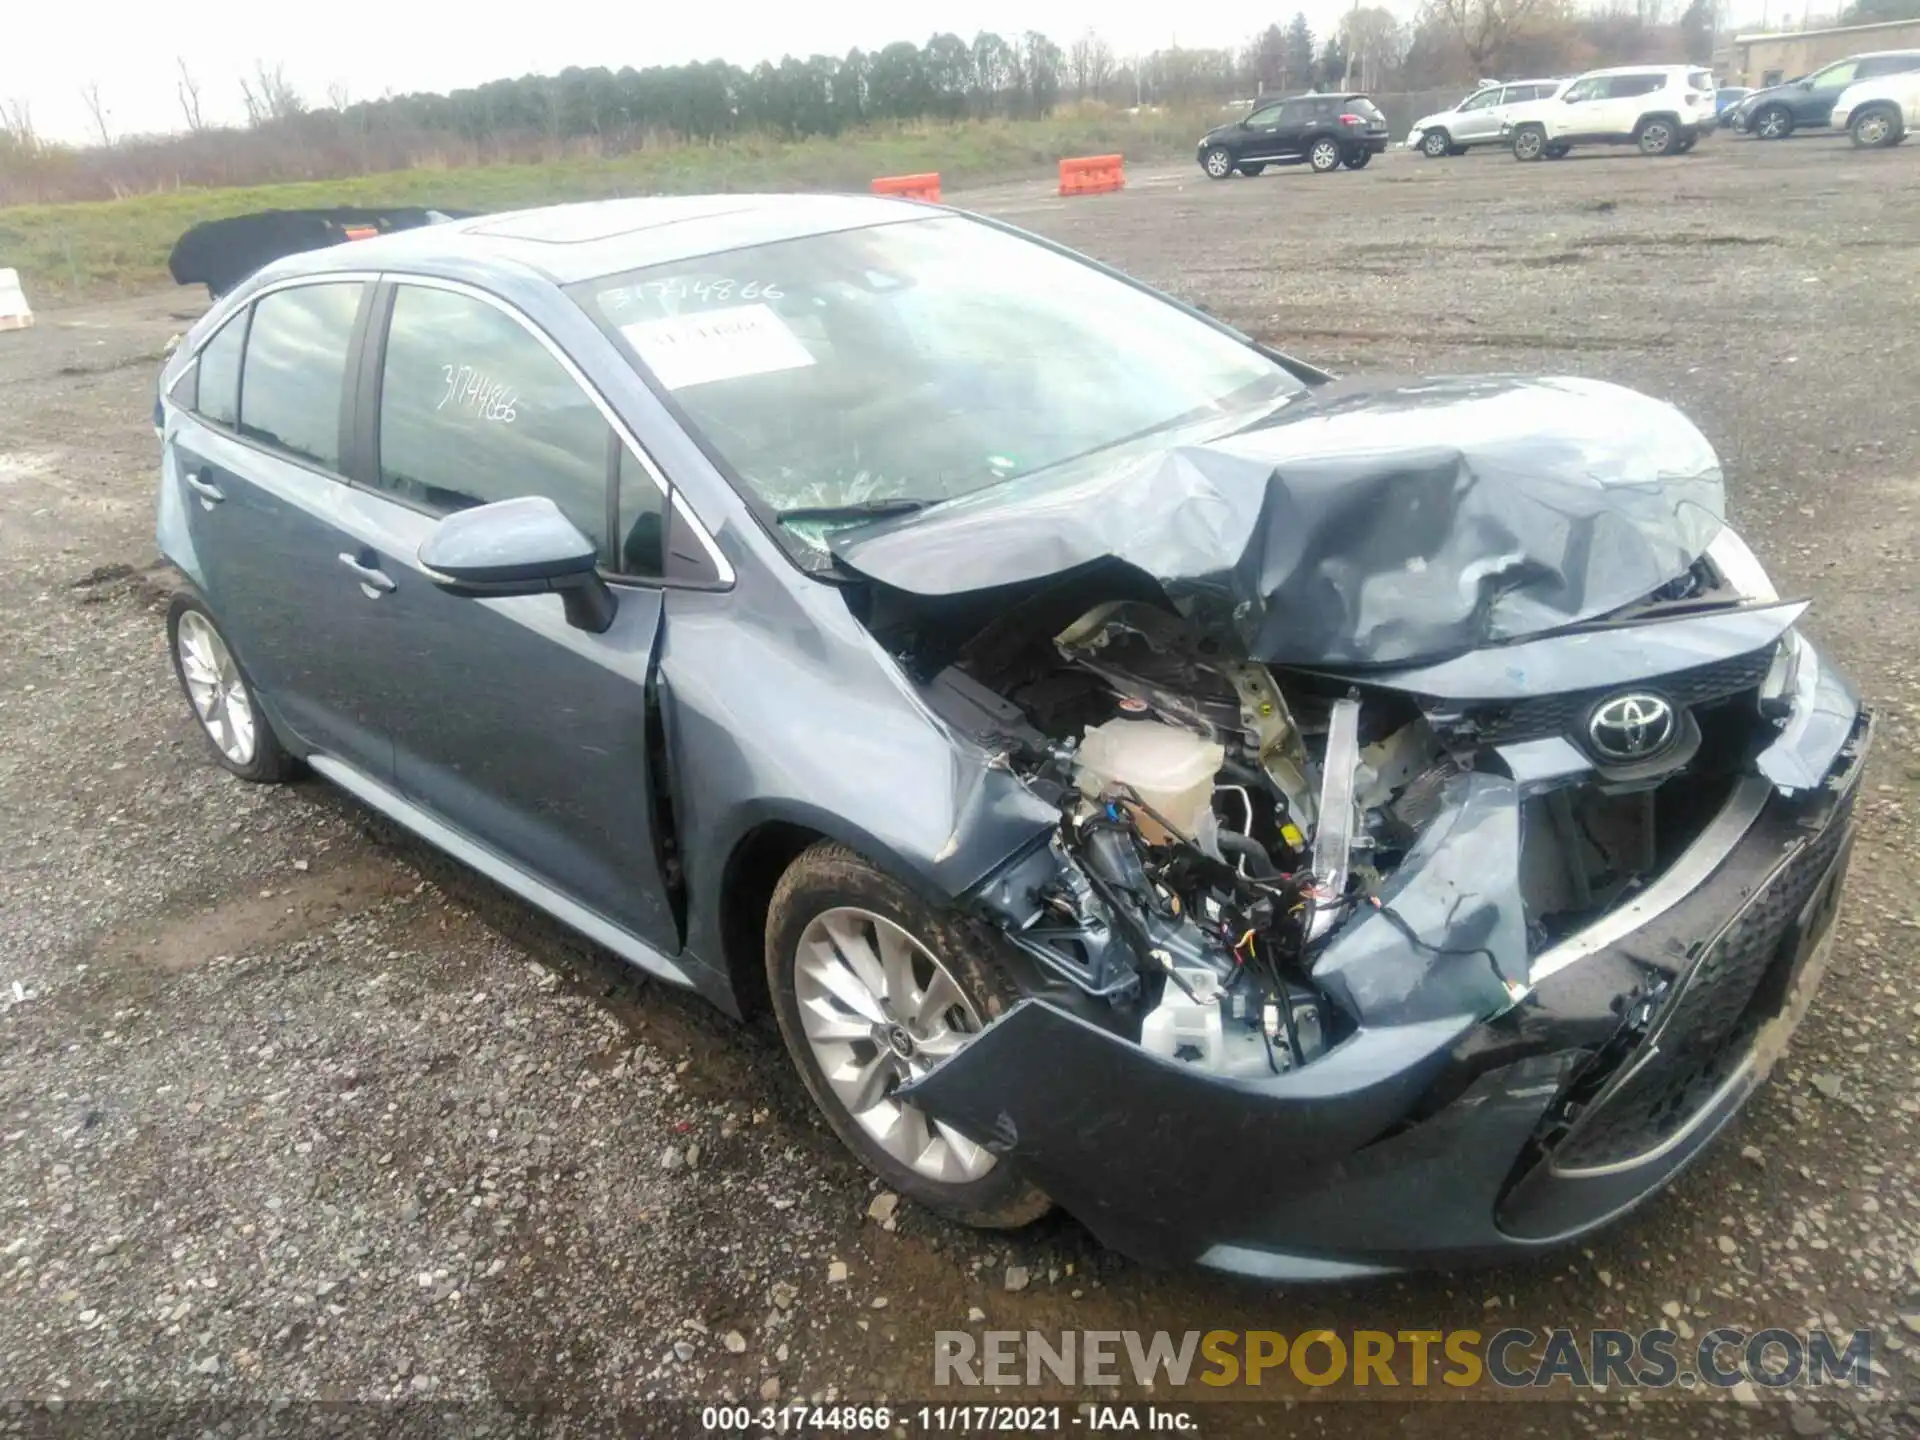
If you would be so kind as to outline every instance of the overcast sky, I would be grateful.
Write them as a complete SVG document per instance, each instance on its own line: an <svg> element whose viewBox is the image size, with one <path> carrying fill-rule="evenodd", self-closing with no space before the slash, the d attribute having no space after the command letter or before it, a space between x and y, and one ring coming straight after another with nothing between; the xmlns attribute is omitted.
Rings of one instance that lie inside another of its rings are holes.
<svg viewBox="0 0 1920 1440"><path fill-rule="evenodd" d="M589 0L544 0L510 5L494 0L329 0L319 5L259 0L21 0L0 23L0 101L30 100L37 128L49 138L84 140L92 128L79 92L96 82L114 134L179 128L176 57L183 54L200 85L207 120L240 120L239 80L259 60L280 64L309 102L323 103L329 86L342 82L355 99L415 90L443 91L501 77L601 64L613 69L719 58L746 66L787 54L838 54L952 30L969 39L981 28L1012 35L1034 27L1064 45L1091 23L1120 54L1178 43L1189 46L1239 44L1257 27L1253 11L1219 7L1240 17L1201 23L1182 5L1122 0L846 0L733 0L723 5L593 3ZM1316 0L1303 6L1319 30L1343 10L1342 0ZM1284 0L1283 22L1301 0Z"/></svg>
<svg viewBox="0 0 1920 1440"><path fill-rule="evenodd" d="M1238 45L1266 22L1265 6L1196 6L1145 0L875 0L734 0L721 6L654 2L625 6L578 0L438 0L323 0L16 0L0 23L0 101L27 100L40 133L61 140L90 139L91 125L80 91L96 83L114 135L180 128L176 57L183 55L199 84L208 121L238 121L242 116L238 79L260 61L279 64L310 103L324 103L330 86L342 84L354 99L414 90L444 91L500 77L600 64L613 68L720 58L746 66L785 54L840 53L951 30L967 38L984 28L1010 36L1034 27L1064 45L1091 25L1122 55L1176 43L1186 46ZM1318 35L1328 31L1348 4L1343 0L1268 0L1276 22L1303 8ZM1410 18L1417 0L1388 0L1389 8Z"/></svg>

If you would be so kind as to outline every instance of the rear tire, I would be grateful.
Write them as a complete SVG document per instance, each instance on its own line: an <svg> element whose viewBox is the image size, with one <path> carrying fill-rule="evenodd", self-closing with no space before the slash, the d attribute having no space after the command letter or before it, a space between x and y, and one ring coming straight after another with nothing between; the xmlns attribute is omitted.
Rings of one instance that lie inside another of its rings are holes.
<svg viewBox="0 0 1920 1440"><path fill-rule="evenodd" d="M1226 180L1234 171L1234 162L1231 152L1223 146L1215 146L1206 151L1201 162L1204 173L1214 180Z"/></svg>
<svg viewBox="0 0 1920 1440"><path fill-rule="evenodd" d="M1851 117L1849 128L1850 139L1855 147L1864 149L1885 148L1898 144L1903 137L1903 122L1899 110L1890 106L1874 105Z"/></svg>
<svg viewBox="0 0 1920 1440"><path fill-rule="evenodd" d="M1450 134L1444 129L1435 129L1424 133L1420 148L1423 155L1429 159L1445 158L1455 153Z"/></svg>
<svg viewBox="0 0 1920 1440"><path fill-rule="evenodd" d="M803 1084L833 1131L862 1162L894 1190L955 1221L982 1228L1011 1229L1031 1222L1050 1210L1052 1202L1008 1161L931 1122L917 1108L888 1098L905 1073L964 1044L966 1035L989 1024L1022 997L994 934L951 912L939 911L863 858L836 842L820 841L802 853L782 877L771 901L766 928L766 968L778 1025Z"/></svg>
<svg viewBox="0 0 1920 1440"><path fill-rule="evenodd" d="M1657 157L1674 153L1679 138L1672 122L1656 117L1642 122L1635 134L1635 142L1642 156Z"/></svg>
<svg viewBox="0 0 1920 1440"><path fill-rule="evenodd" d="M167 612L166 629L174 673L218 764L240 778L255 783L280 783L292 777L299 765L282 745L259 704L256 690L208 608L191 592L176 593Z"/></svg>
<svg viewBox="0 0 1920 1440"><path fill-rule="evenodd" d="M1308 162L1314 173L1325 174L1338 170L1342 162L1342 149L1333 138L1324 136L1311 141L1308 151Z"/></svg>
<svg viewBox="0 0 1920 1440"><path fill-rule="evenodd" d="M1240 174L1249 178L1259 176L1266 167L1264 162L1242 163L1238 168Z"/></svg>
<svg viewBox="0 0 1920 1440"><path fill-rule="evenodd" d="M1564 142L1558 142L1546 146L1543 152L1546 159L1551 160L1560 160L1566 158L1573 146Z"/></svg>
<svg viewBox="0 0 1920 1440"><path fill-rule="evenodd" d="M1792 134L1795 124L1792 114L1785 106L1770 105L1758 112L1749 123L1749 133L1758 139L1767 140L1783 139Z"/></svg>
<svg viewBox="0 0 1920 1440"><path fill-rule="evenodd" d="M1686 136L1675 143L1673 154L1685 154L1691 152L1697 143L1698 136Z"/></svg>
<svg viewBox="0 0 1920 1440"><path fill-rule="evenodd" d="M1536 124L1520 126L1515 132L1511 144L1512 152L1517 161L1530 162L1539 160L1549 147L1544 127Z"/></svg>
<svg viewBox="0 0 1920 1440"><path fill-rule="evenodd" d="M1344 159L1344 163L1348 169L1354 170L1364 169L1372 158L1372 150L1361 148L1348 152Z"/></svg>

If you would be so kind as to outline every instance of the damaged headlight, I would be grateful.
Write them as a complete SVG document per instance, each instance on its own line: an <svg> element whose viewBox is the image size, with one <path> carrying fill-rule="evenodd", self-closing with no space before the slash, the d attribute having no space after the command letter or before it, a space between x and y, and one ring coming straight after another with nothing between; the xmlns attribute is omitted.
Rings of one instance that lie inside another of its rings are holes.
<svg viewBox="0 0 1920 1440"><path fill-rule="evenodd" d="M1705 557L1725 584L1732 588L1745 600L1764 603L1778 601L1779 594L1761 563L1744 541L1731 527L1723 526L1706 548Z"/></svg>

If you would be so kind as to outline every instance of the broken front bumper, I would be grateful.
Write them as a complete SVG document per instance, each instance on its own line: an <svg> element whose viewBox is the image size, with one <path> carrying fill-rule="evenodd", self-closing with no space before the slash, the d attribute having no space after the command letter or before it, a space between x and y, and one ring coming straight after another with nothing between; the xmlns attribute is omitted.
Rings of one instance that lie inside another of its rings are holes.
<svg viewBox="0 0 1920 1440"><path fill-rule="evenodd" d="M1853 804L1871 719L1809 645L1799 683L1833 728L1784 727L1808 786L1794 788L1752 775L1665 874L1636 898L1534 959L1524 997L1501 1014L1421 1015L1404 1023L1363 1026L1324 1056L1290 1074L1231 1080L1149 1055L1131 1042L1039 999L1021 1003L952 1059L901 1094L1014 1161L1107 1245L1152 1263L1201 1265L1265 1278L1324 1279L1507 1256L1563 1243L1614 1219L1668 1182L1709 1142L1766 1075L1819 983L1850 850ZM1639 1008L1630 1027L1621 1026L1619 999L1630 994Z"/></svg>

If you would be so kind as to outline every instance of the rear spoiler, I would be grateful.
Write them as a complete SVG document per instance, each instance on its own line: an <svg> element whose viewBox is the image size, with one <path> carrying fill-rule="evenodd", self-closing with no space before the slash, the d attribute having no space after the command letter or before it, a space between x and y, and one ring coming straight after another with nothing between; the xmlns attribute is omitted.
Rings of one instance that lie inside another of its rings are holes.
<svg viewBox="0 0 1920 1440"><path fill-rule="evenodd" d="M376 208L341 207L309 210L272 210L204 222L182 233L169 256L168 269L177 285L204 284L215 300L268 263L288 255L383 234L471 216L475 212L406 207Z"/></svg>

